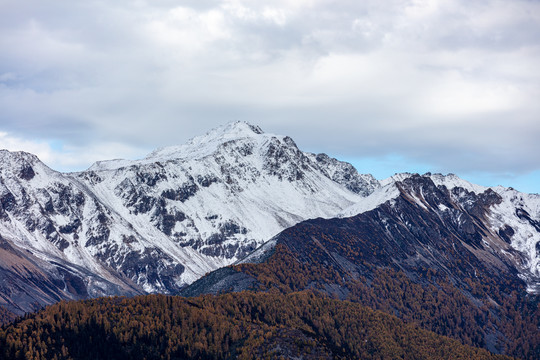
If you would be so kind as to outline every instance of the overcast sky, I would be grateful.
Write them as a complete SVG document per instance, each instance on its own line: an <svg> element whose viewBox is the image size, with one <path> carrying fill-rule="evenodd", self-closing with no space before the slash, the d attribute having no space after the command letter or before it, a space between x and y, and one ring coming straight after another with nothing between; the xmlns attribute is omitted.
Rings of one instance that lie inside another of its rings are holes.
<svg viewBox="0 0 540 360"><path fill-rule="evenodd" d="M397 172L451 172L482 185L504 184L527 192L540 192L540 2L535 0L473 0L255 1L160 0L144 1L0 0L0 148L33 152L54 169L64 171L85 169L95 161L114 158L140 159L155 148L180 143L226 122L241 120L256 124L266 131L291 136L304 151L321 152L352 162L361 171L382 178Z"/></svg>

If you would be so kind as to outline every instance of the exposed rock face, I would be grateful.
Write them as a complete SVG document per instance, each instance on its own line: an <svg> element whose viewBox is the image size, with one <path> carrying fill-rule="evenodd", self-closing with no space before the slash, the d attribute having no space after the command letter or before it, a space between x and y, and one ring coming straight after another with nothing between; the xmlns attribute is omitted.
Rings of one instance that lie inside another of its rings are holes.
<svg viewBox="0 0 540 360"><path fill-rule="evenodd" d="M233 123L196 138L184 145L161 149L138 161L115 160L96 163L88 170L80 173L64 174L52 171L31 154L0 151L0 234L11 247L31 258L37 271L43 271L43 264L57 263L41 275L53 284L35 283L32 288L56 289L46 296L37 296L33 290L27 289L27 300L16 302L8 289L1 293L14 310L31 310L35 304L46 304L65 298L145 292L173 293L207 273L244 257L273 235L286 228L308 218L332 217L373 191L379 184L372 176L359 174L352 166L324 155L317 155L301 152L289 137L266 134L258 127L244 123ZM61 281L69 278L73 285L68 286ZM11 280L12 285L26 279ZM100 279L88 282L85 277Z"/></svg>
<svg viewBox="0 0 540 360"><path fill-rule="evenodd" d="M97 273L88 270L81 266L67 262L59 258L54 260L45 261L29 250L21 248L0 236L0 306L5 308L17 314L38 309L45 304L50 304L62 300L68 299L72 300L107 295L134 295L143 293L138 287L128 279L117 273L115 279L111 281ZM110 274L105 274L110 278Z"/></svg>
<svg viewBox="0 0 540 360"><path fill-rule="evenodd" d="M406 225L413 239L417 230L429 232L431 241L438 246L448 242L449 236L457 236L459 242L454 241L452 249L460 254L471 251L478 259L499 269L519 274L519 278L526 281L529 293L537 293L540 288L540 259L535 248L540 240L540 229L537 224L540 217L540 195L521 193L511 188L498 187L490 188L474 185L451 174L446 176L428 173L422 176L411 174L400 174L382 182L383 186L357 204L344 211L340 216L346 217L364 213L369 214L369 210L385 210L392 213L388 217L395 219L404 219L411 216ZM427 226L423 219L426 213L436 217L440 224ZM404 207L404 201L423 211L420 212ZM435 254L433 258L447 257L446 249L439 254ZM454 249L460 243L467 248L462 251ZM417 229L410 226L420 221ZM433 231L439 231L434 236Z"/></svg>

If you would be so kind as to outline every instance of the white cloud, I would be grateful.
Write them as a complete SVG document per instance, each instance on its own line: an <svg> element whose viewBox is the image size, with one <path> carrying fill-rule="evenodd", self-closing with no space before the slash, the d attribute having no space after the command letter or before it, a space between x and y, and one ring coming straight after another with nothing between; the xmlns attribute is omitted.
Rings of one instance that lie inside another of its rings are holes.
<svg viewBox="0 0 540 360"><path fill-rule="evenodd" d="M10 136L7 132L0 132L0 149L4 149L12 151L24 151L32 153L36 155L43 161L48 162L53 159L53 151L50 146L50 145L42 141L34 141Z"/></svg>
<svg viewBox="0 0 540 360"><path fill-rule="evenodd" d="M49 143L37 140L29 139L24 139L13 136L5 132L0 132L0 149L6 149L10 151L24 151L37 155L39 159L52 168L59 171L82 170L87 168L98 159L110 159L114 158L129 159L142 158L150 151L147 149L135 148L122 143L104 142L98 142L85 146L77 147L72 145L66 146L60 142L54 141Z"/></svg>
<svg viewBox="0 0 540 360"><path fill-rule="evenodd" d="M540 71L537 64L540 53L540 3L532 1L433 1L423 0L361 1L292 1L257 2L244 0L168 2L74 2L4 1L0 6L0 130L22 141L31 137L33 143L47 144L51 139L61 140L71 159L85 147L96 160L122 156L140 156L136 149L145 149L182 142L219 124L238 119L256 122L270 131L287 133L311 149L356 157L398 154L422 164L429 163L455 171L477 167L489 172L531 171L540 167L537 163L540 107Z"/></svg>

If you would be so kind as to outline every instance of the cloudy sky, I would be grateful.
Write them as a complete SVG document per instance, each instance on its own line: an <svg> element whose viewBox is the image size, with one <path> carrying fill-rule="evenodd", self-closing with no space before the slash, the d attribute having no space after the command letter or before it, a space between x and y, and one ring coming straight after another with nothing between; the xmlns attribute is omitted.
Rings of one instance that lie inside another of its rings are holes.
<svg viewBox="0 0 540 360"><path fill-rule="evenodd" d="M262 126L264 131L291 136L303 150L326 153L354 163L360 171L384 178L396 172L451 172L482 185L504 184L523 191L540 193L540 2L535 0L468 0L260 1L234 0L138 1L0 0L0 148L33 152L52 168L63 171L83 170L95 161L114 158L140 159L155 148L180 143L227 122L241 120Z"/></svg>

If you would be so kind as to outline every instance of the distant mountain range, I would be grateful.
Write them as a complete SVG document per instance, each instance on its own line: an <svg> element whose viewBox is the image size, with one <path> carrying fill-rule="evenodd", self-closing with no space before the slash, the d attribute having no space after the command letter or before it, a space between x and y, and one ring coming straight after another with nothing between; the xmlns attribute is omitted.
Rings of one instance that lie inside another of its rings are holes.
<svg viewBox="0 0 540 360"><path fill-rule="evenodd" d="M372 175L361 174L351 165L328 156L300 151L290 137L264 133L259 127L243 122L236 122L215 129L182 145L157 150L141 160L115 160L98 162L84 172L60 173L50 169L31 153L0 151L0 321L64 299L84 299L102 296L157 293L193 296L251 290L287 294L299 291L313 291L379 309L436 332L491 351L531 358L540 357L539 323L540 259L540 196L502 187L490 188L474 185L452 174L399 174L379 182Z"/></svg>

